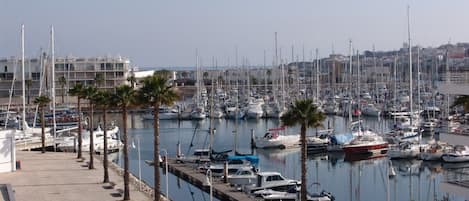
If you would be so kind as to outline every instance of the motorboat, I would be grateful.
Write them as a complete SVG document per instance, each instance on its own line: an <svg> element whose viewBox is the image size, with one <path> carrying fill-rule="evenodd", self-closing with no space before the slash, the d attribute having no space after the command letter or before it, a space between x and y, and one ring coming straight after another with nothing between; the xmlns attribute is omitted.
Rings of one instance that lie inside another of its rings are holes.
<svg viewBox="0 0 469 201"><path fill-rule="evenodd" d="M300 136L299 134L295 134L291 135L280 134L279 131L285 131L285 127L279 127L281 128L277 128L269 129L269 131L265 133L263 137L258 137L254 139L255 147L258 148L279 148L283 149L286 148L295 147L299 145L300 143Z"/></svg>
<svg viewBox="0 0 469 201"><path fill-rule="evenodd" d="M255 185L247 185L243 187L243 191L249 194L259 197L263 195L259 193L259 190L264 190L271 189L271 190L284 192L301 184L301 182L297 180L288 179L284 177L278 172L259 172L257 175L257 179ZM253 193L257 191L258 193L256 194Z"/></svg>
<svg viewBox="0 0 469 201"><path fill-rule="evenodd" d="M296 201L300 199L300 188L296 187L290 189L286 192L277 191L269 189L267 190L261 190L257 192L254 193L256 194L261 194L261 196L264 200L265 201ZM312 194L308 194L307 196L307 200L310 201L331 201L335 200L331 193L325 191L321 191L323 192Z"/></svg>
<svg viewBox="0 0 469 201"><path fill-rule="evenodd" d="M250 185L256 183L257 179L257 172L254 168L248 167L244 168L240 168L235 174L229 175L227 177L227 182L231 184L237 186Z"/></svg>
<svg viewBox="0 0 469 201"><path fill-rule="evenodd" d="M455 146L453 151L442 155L442 158L444 162L469 162L469 148L468 146L464 146L459 145Z"/></svg>

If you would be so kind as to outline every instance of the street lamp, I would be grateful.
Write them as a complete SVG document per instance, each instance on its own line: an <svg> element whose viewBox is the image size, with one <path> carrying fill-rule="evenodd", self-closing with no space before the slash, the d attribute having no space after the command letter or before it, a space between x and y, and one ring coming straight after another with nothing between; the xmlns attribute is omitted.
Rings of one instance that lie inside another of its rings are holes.
<svg viewBox="0 0 469 201"><path fill-rule="evenodd" d="M167 163L168 158L168 154L166 149L162 149L160 150L166 154L164 154L165 156L165 162L164 160L165 164L166 174L165 173L166 185L166 196L169 201L169 196L168 181L168 161Z"/></svg>
<svg viewBox="0 0 469 201"><path fill-rule="evenodd" d="M210 169L208 169L206 173L206 182L202 185L206 186L210 186L210 201L213 201L213 196L212 185L213 181L212 177L212 173Z"/></svg>

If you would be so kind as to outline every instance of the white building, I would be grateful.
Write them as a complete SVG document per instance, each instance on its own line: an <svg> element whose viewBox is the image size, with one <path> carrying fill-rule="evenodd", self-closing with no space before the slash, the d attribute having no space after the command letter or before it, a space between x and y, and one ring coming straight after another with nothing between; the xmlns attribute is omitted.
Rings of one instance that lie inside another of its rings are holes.
<svg viewBox="0 0 469 201"><path fill-rule="evenodd" d="M130 60L122 57L92 57L88 58L72 57L55 58L55 77L56 95L59 96L77 83L82 83L86 85L94 84L96 80L100 80L96 85L100 88L112 89L121 84L127 83L127 79L130 69ZM46 91L51 88L51 64L50 60L46 55L38 58L25 59L25 70L26 90L29 91L31 97L37 96L40 88ZM6 59L0 59L0 97L9 97L11 87L13 83L13 95L16 96L22 94L22 87L21 83L22 79L21 64L21 59L10 58Z"/></svg>

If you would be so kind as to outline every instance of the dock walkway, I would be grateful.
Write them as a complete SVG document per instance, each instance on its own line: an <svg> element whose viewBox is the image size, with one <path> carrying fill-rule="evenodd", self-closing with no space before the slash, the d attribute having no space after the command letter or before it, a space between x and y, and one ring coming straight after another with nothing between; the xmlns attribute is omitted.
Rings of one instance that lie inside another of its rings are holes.
<svg viewBox="0 0 469 201"><path fill-rule="evenodd" d="M209 194L210 187L203 184L207 179L205 174L202 173L189 164L179 163L173 159L168 159L168 168L169 172L199 188L203 190ZM236 191L236 189L229 186L229 184L223 182L218 179L213 178L213 183L212 190L214 197L218 198L218 199L226 201L248 201L250 200L255 201L255 199L242 192Z"/></svg>
<svg viewBox="0 0 469 201"><path fill-rule="evenodd" d="M110 168L109 173L112 184L106 184L102 183L103 177L103 169L101 161L95 159L95 169L91 170L88 169L86 161L82 162L77 161L75 153L49 152L42 154L39 152L17 151L17 160L21 160L21 168L15 172L5 173L0 173L0 183L11 184L13 190L15 195L16 201L28 201L30 200L41 201L111 201L122 200L123 184L123 178ZM148 201L152 199L145 194L139 191L136 186L130 185L130 197L132 201ZM88 156L85 152L84 156Z"/></svg>

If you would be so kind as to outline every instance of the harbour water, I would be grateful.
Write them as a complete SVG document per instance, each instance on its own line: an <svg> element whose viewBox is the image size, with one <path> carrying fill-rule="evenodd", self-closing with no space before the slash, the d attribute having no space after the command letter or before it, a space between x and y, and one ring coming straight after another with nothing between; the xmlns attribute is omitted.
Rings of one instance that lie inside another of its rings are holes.
<svg viewBox="0 0 469 201"><path fill-rule="evenodd" d="M466 173L469 169L469 164L458 164L458 168L448 164L423 162L418 160L390 160L386 157L382 158L353 161L346 161L341 154L308 155L308 191L312 193L324 190L331 192L337 200L364 201L389 200L418 200L422 201L433 200L464 200L463 197L445 192L440 189L440 183L449 180L469 178ZM167 150L169 157L174 157L176 153L177 143L181 143L181 150L183 154L190 155L195 148L207 148L209 141L208 131L210 124L210 119L199 121L192 121L162 120L160 128L161 132L161 148ZM262 136L267 129L280 126L280 122L276 120L242 120L238 121L221 119L213 121L213 125L216 130L214 138L214 149L218 151L234 149L235 136L237 132L237 151L243 153L250 153L251 128L256 136ZM128 120L130 140L132 144L130 151L130 163L131 171L135 176L139 175L138 147L140 150L141 177L148 185L153 185L153 167L149 166L142 161L147 160L152 160L153 144L153 121L144 121L139 114L130 114ZM300 154L299 149L280 149L276 150L253 150L260 157L259 170L264 171L277 171L292 179L300 179ZM169 194L170 199L178 201L191 200L209 200L209 195L201 190L170 174L168 178ZM365 126L380 132L384 132L389 130L392 120L372 118L363 120ZM338 133L347 131L347 118L331 116L324 123L325 127L333 128ZM110 117L121 126L121 115L115 114ZM162 175L161 187L164 194L166 186L165 175ZM287 133L299 133L299 127L288 128ZM397 174L393 177L388 177L391 166ZM122 162L120 153L114 161L119 164ZM308 135L315 135L315 129L308 129Z"/></svg>

